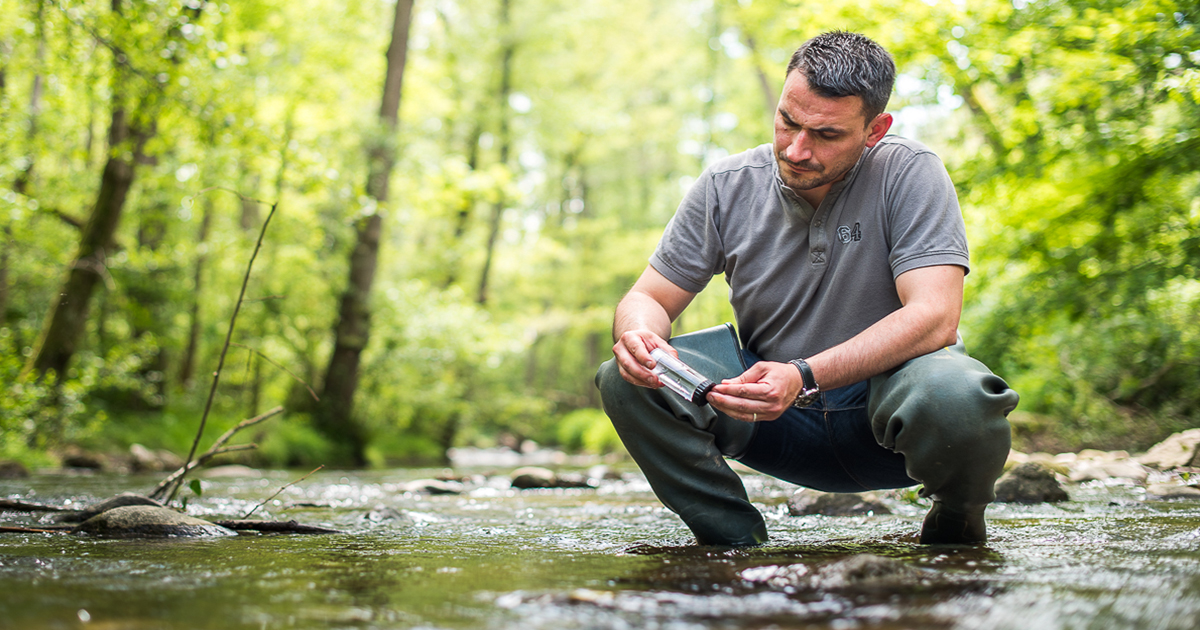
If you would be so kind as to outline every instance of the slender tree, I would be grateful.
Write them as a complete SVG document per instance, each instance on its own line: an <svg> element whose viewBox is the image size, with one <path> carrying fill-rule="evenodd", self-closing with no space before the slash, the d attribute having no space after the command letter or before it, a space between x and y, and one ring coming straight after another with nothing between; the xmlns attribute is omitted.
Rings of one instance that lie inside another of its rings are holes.
<svg viewBox="0 0 1200 630"><path fill-rule="evenodd" d="M114 63L111 85L112 101L108 138L109 154L101 176L99 189L89 217L82 230L76 253L46 318L43 329L25 369L26 374L35 373L39 378L52 371L61 377L77 349L86 328L89 304L96 284L107 275L107 255L113 248L114 236L121 219L126 200L134 181L137 164L145 159L144 147L156 131L155 121L166 101L162 86L135 69L127 51L112 42ZM125 19L123 0L112 0L111 8L118 25ZM184 41L180 29L170 28L167 37L181 49ZM192 20L200 16L203 3L192 3L197 7L186 12Z"/></svg>
<svg viewBox="0 0 1200 630"><path fill-rule="evenodd" d="M347 450L346 455L357 465L365 464L366 430L353 418L353 402L358 383L359 364L370 333L370 293L376 271L383 216L378 208L386 205L389 198L389 182L396 160L395 143L413 0L397 0L391 42L388 49L383 93L379 116L380 128L378 136L369 140L367 193L376 203L376 210L357 220L355 227L355 242L349 258L349 277L339 305L339 318L334 330L335 340L315 417L317 427L333 441Z"/></svg>
<svg viewBox="0 0 1200 630"><path fill-rule="evenodd" d="M500 56L500 82L498 94L499 130L499 161L502 166L507 166L511 147L509 111L509 99L511 91L513 59L515 55L516 45L511 26L511 0L501 0L499 29L503 40ZM476 299L479 304L483 305L487 303L491 269L503 213L507 200L501 190L493 206L485 249L484 259Z"/></svg>

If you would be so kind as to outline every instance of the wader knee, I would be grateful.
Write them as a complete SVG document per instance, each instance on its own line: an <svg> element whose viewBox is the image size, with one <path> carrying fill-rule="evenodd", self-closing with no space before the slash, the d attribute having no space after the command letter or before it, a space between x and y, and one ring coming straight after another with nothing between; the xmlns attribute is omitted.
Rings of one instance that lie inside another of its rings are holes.
<svg viewBox="0 0 1200 630"><path fill-rule="evenodd" d="M626 448L643 472L660 501L683 519L701 544L742 545L760 543L767 539L765 524L759 512L751 505L741 480L725 461L724 456L738 456L753 437L754 425L738 421L716 412L708 405L700 407L683 400L666 389L654 390L631 385L621 377L615 360L609 360L600 367L596 378L604 408ZM709 378L717 381L740 374L743 369L736 365L722 365L690 348L687 341L677 342L677 338L671 341L683 360Z"/></svg>
<svg viewBox="0 0 1200 630"><path fill-rule="evenodd" d="M1011 435L1006 416L1017 404L1019 395L983 364L967 356L961 340L956 345L910 360L897 369L871 379L868 411L875 437L880 444L905 456L907 474L924 485L922 493L956 512L979 512L994 499L994 483L1001 473L1011 447Z"/></svg>

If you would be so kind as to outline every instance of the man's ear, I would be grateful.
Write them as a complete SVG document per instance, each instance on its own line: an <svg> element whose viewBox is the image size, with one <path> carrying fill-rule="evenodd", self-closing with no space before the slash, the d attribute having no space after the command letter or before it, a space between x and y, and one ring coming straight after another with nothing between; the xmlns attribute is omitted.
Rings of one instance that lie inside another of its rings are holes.
<svg viewBox="0 0 1200 630"><path fill-rule="evenodd" d="M875 146L886 134L892 125L893 119L892 115L886 112L878 115L875 118L868 126L868 134L866 144L868 148Z"/></svg>

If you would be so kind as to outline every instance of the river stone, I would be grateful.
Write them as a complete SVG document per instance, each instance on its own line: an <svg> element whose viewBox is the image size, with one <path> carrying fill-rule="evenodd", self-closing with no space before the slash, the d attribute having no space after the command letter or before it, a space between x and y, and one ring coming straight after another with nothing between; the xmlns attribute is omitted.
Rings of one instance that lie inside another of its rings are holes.
<svg viewBox="0 0 1200 630"><path fill-rule="evenodd" d="M1185 485L1165 484L1152 484L1147 487L1147 499L1200 499L1200 488Z"/></svg>
<svg viewBox="0 0 1200 630"><path fill-rule="evenodd" d="M200 477L212 479L247 478L257 478L262 477L261 471L244 465L236 464L228 464L205 469L199 472Z"/></svg>
<svg viewBox="0 0 1200 630"><path fill-rule="evenodd" d="M92 470L102 470L106 467L103 459L98 455L81 451L73 451L63 456L62 461L62 465L67 468L72 468Z"/></svg>
<svg viewBox="0 0 1200 630"><path fill-rule="evenodd" d="M1070 473L1069 478L1074 483L1096 480L1103 480L1111 478L1129 479L1143 483L1148 477L1148 472L1145 467L1130 459L1117 461L1087 460L1077 462Z"/></svg>
<svg viewBox="0 0 1200 630"><path fill-rule="evenodd" d="M555 487L556 477L554 472L544 467L530 466L515 469L511 476L511 483L512 487L521 489L542 488L551 488Z"/></svg>
<svg viewBox="0 0 1200 630"><path fill-rule="evenodd" d="M76 527L74 531L109 537L199 537L236 536L237 532L207 521L186 515L165 507L147 506L127 506L114 508L92 517Z"/></svg>
<svg viewBox="0 0 1200 630"><path fill-rule="evenodd" d="M16 479L29 477L29 472L27 468L18 461L0 461L0 479Z"/></svg>
<svg viewBox="0 0 1200 630"><path fill-rule="evenodd" d="M1030 461L1016 466L1002 476L995 485L996 501L1004 503L1018 503L1031 504L1049 502L1059 502L1069 500L1069 496L1055 477L1055 473L1047 466L1038 462Z"/></svg>
<svg viewBox="0 0 1200 630"><path fill-rule="evenodd" d="M788 501L788 511L791 516L814 515L839 516L853 516L873 514L880 515L891 514L890 510L871 493L829 493L801 488Z"/></svg>
<svg viewBox="0 0 1200 630"><path fill-rule="evenodd" d="M131 468L138 472L151 472L172 471L182 467L183 463L181 458L167 450L152 450L140 444L132 444L129 449Z"/></svg>
<svg viewBox="0 0 1200 630"><path fill-rule="evenodd" d="M80 510L65 512L55 516L54 520L58 522L79 523L87 520L99 514L115 508L129 506L143 506L162 507L161 503L150 498L132 493L123 493L105 500L91 504Z"/></svg>
<svg viewBox="0 0 1200 630"><path fill-rule="evenodd" d="M1137 458L1138 463L1163 470L1169 470L1182 467L1195 467L1200 466L1200 453L1197 448L1200 444L1200 428L1194 428L1170 436L1165 440L1154 446L1145 454Z"/></svg>

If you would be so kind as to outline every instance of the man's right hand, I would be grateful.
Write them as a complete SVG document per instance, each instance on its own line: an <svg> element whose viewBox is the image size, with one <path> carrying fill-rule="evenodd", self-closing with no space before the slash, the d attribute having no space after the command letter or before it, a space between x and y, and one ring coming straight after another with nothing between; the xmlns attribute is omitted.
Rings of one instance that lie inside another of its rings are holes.
<svg viewBox="0 0 1200 630"><path fill-rule="evenodd" d="M677 351L673 348L659 335L649 330L631 330L623 333L612 348L618 364L620 374L627 382L641 387L658 388L663 386L651 369L656 364L649 354L656 348L661 348L670 354L677 357Z"/></svg>

